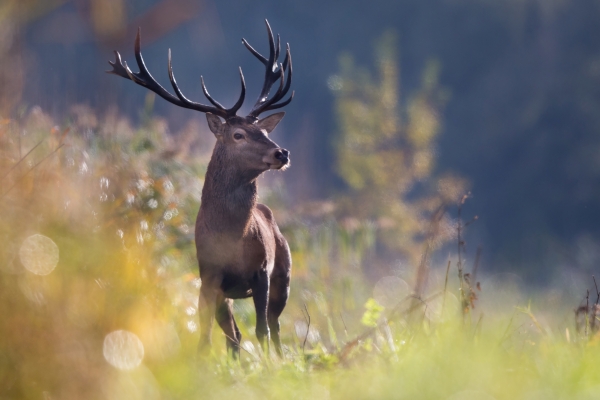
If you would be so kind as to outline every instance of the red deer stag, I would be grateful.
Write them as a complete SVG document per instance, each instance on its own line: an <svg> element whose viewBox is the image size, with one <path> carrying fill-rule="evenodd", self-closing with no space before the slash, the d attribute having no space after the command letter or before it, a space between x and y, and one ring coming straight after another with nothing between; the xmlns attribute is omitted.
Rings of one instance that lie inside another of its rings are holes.
<svg viewBox="0 0 600 400"><path fill-rule="evenodd" d="M204 94L213 106L192 102L183 95L173 75L170 49L168 59L168 72L175 95L171 94L156 81L145 66L140 50L140 31L135 41L135 55L140 72L134 74L122 60L119 53L115 51L116 61L110 63L113 69L108 72L130 80L154 92L166 100L178 106L206 113L209 128L217 138L207 170L195 230L196 249L202 283L199 302L201 335L199 350L203 352L210 348L212 324L215 317L226 336L227 345L235 358L239 356L241 336L232 312L233 299L253 297L256 313L256 334L263 350L268 351L270 336L278 353L281 357L279 317L288 300L291 268L291 257L288 245L280 231L269 208L257 202L257 178L267 170L282 170L289 166L289 151L279 146L268 137L286 113L281 111L259 120L258 116L264 112L281 108L290 103L295 92L285 101L281 101L289 90L292 78L292 61L288 44L283 63L278 63L280 51L280 39L275 43L270 26L266 20L270 51L268 58L264 57L242 38L243 44L266 68L262 90L250 113L244 117L235 115L245 100L245 81L240 67L241 93L233 107L227 109L209 95L202 77L201 84ZM276 94L269 98L270 89L279 80Z"/></svg>

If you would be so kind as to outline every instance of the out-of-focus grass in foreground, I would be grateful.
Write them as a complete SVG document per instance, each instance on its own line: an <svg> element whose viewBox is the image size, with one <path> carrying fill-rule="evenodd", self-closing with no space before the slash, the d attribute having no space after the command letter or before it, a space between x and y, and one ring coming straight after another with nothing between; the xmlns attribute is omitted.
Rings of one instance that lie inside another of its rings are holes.
<svg viewBox="0 0 600 400"><path fill-rule="evenodd" d="M285 360L263 356L253 336L254 314L251 300L236 301L236 317L244 336L241 360L237 363L227 357L223 335L215 328L212 359L196 361L198 280L192 231L211 143L201 142L211 135L193 124L177 134L168 134L164 122L145 116L137 129L113 112L99 119L85 107L75 107L70 118L59 126L39 109L32 109L19 120L2 120L0 128L0 398L47 399L271 398L542 399L596 398L600 390L600 348L589 321L578 333L573 330L571 304L563 304L559 295L547 295L527 308L529 294L505 281L484 282L475 308L465 315L459 309L456 272L452 267L446 293L444 268L432 271L425 299L413 300L408 282L414 282L413 270L399 264L395 274L382 279L373 287L364 279L365 255L374 248L374 227L368 224L339 224L325 212L309 206L318 223L309 223L282 208L274 208L292 248L295 265L291 299L282 317ZM262 194L270 204L277 204L277 185Z"/></svg>

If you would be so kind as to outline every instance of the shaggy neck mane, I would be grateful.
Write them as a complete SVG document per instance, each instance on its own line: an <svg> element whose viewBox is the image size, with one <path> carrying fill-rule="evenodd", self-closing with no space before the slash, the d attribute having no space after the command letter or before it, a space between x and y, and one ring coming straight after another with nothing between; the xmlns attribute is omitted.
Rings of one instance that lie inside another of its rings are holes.
<svg viewBox="0 0 600 400"><path fill-rule="evenodd" d="M257 186L256 179L262 171L249 171L240 169L237 162L228 155L224 146L217 142L207 169L204 186L202 191L200 212L204 223L211 231L226 233L236 237L241 237L247 229L250 222L252 210L257 202Z"/></svg>

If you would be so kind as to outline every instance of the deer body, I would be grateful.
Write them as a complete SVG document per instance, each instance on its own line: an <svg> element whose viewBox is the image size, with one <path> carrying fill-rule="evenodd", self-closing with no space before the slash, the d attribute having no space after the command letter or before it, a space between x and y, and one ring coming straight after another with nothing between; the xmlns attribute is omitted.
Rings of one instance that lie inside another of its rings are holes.
<svg viewBox="0 0 600 400"><path fill-rule="evenodd" d="M247 136L253 135L255 141L262 139L260 145L265 155L255 166L239 165L241 157L221 141L231 140L231 132L226 132L218 138L207 170L200 209L196 222L195 234L197 254L202 282L200 301L202 335L200 348L209 346L213 309L218 323L226 335L228 346L235 353L239 352L241 335L233 317L231 299L253 297L257 314L256 335L263 346L268 342L270 332L277 351L281 352L278 319L288 299L291 268L291 258L287 242L279 230L271 211L267 206L257 203L257 177L269 168L280 169L288 164L287 157L275 158L281 149L254 125L245 126ZM226 130L243 130L243 125L221 126Z"/></svg>
<svg viewBox="0 0 600 400"><path fill-rule="evenodd" d="M209 348L213 321L217 320L225 335L228 347L237 358L239 354L241 335L233 316L233 299L253 297L257 317L256 334L263 349L267 350L271 338L279 355L282 354L279 333L279 317L288 300L291 268L291 258L288 244L279 229L269 208L257 202L257 178L268 169L283 170L289 166L289 152L276 144L268 137L286 113L281 112L259 119L261 113L283 107L291 102L294 92L287 100L281 101L291 86L292 68L289 44L283 64L277 61L280 51L279 35L276 46L270 26L267 21L270 51L268 58L262 56L243 39L243 43L266 68L263 88L251 112L245 118L236 115L245 98L245 82L240 68L242 89L239 100L228 110L210 96L202 79L202 89L212 106L190 101L182 93L175 80L172 68L170 50L168 70L175 96L156 82L146 67L141 56L139 30L135 45L135 53L140 72L133 73L117 52L111 73L121 76L147 88L173 104L205 113L209 127L217 139L207 170L195 230L196 249L202 283L199 300L201 335L199 350L203 352ZM279 80L279 86L275 94L269 99L270 88Z"/></svg>

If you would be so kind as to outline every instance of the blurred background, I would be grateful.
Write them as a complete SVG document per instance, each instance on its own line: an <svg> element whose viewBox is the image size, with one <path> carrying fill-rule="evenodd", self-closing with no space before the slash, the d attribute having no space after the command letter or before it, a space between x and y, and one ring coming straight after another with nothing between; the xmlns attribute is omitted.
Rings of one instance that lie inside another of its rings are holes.
<svg viewBox="0 0 600 400"><path fill-rule="evenodd" d="M339 170L339 143L343 141L342 120L349 116L338 108L342 96L338 87L344 57L353 57L356 69L371 74L375 84L378 79L376 46L386 34L393 36L394 87L399 120L405 120L410 103L425 90L435 91L426 98L435 120L435 133L428 148L434 161L431 176L452 173L466 179L473 196L468 207L480 216L474 245L483 244L487 269L515 271L537 282L547 282L557 267L592 270L600 265L600 84L600 5L595 0L511 0L492 2L479 0L385 1L304 2L282 1L252 3L224 0L135 0L3 1L0 92L4 115L14 115L19 108L37 106L60 122L74 104L84 104L102 113L112 108L138 122L147 92L130 82L103 73L116 49L136 72L133 44L138 25L142 30L143 55L150 70L159 81L168 86L167 49L172 48L175 74L188 97L204 102L198 78L203 75L212 94L226 105L234 102L239 91L236 66L242 66L250 90L246 110L261 86L261 66L240 43L242 36L264 53L267 46L264 17L292 48L296 96L275 139L294 153L294 167L286 173L286 200L295 203L328 198L348 189L349 184ZM190 121L204 126L204 115L172 106L159 98L152 111L168 121L170 131L177 131ZM425 89L424 79L434 79L433 88Z"/></svg>
<svg viewBox="0 0 600 400"><path fill-rule="evenodd" d="M214 141L203 114L178 108L125 79L104 73L117 50L135 73L134 39L141 26L143 58L154 77L168 88L167 53L171 48L176 79L187 98L207 104L199 84L202 75L212 96L229 107L239 96L238 65L244 70L248 91L242 114L250 108L262 85L263 68L241 43L242 36L264 55L268 51L264 18L292 51L295 96L272 139L291 151L292 167L283 173L268 173L260 178L261 200L272 207L293 251L295 284L282 323L285 342L292 346L336 347L337 337L357 329L368 297L389 308L409 294L421 299L443 287L447 263L451 263L450 285L462 290L453 298L457 309L469 310L480 293L502 287L502 303L510 308L523 299L524 287L548 290L547 306L574 307L590 285L589 276L600 271L600 2L596 0L458 0L346 1L130 0L3 0L0 4L0 306L0 339L0 396L28 397L119 398L109 388L129 388L129 378L148 389L128 398L153 398L164 392L190 396L181 359L191 360L197 339L196 302L199 285L192 229L199 205L204 173ZM254 312L249 301L236 305L244 337L253 339ZM141 364L140 345L145 366L134 375L114 375L107 365L129 371ZM129 356L111 352L111 343L119 343ZM312 325L306 323L303 306L312 312ZM465 282L461 267L471 274Z"/></svg>

